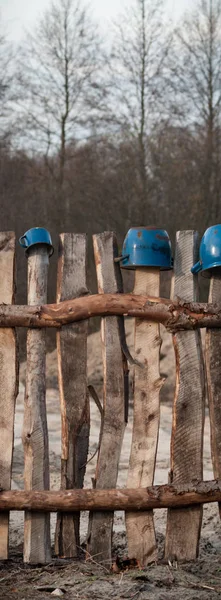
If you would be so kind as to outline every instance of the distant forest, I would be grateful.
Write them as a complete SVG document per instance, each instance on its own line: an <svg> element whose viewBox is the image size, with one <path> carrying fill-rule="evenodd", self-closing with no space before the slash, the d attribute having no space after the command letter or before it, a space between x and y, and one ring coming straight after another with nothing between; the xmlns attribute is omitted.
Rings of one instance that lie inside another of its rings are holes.
<svg viewBox="0 0 221 600"><path fill-rule="evenodd" d="M167 20L163 3L158 0L134 0L133 7L120 15L110 29L108 38L94 21L92 11L80 0L55 0L42 15L35 27L18 45L13 45L4 34L5 25L1 22L0 45L0 186L1 230L15 230L17 238L32 226L44 226L49 230L56 247L59 232L87 232L90 242L92 233L113 229L117 234L120 246L127 231L131 226L156 224L167 229L173 242L177 229L196 229L202 234L206 227L221 220L221 0L196 0L194 10L185 14L176 27ZM18 248L18 302L26 302L26 263L23 250ZM56 253L51 266L49 300L55 299ZM89 256L89 286L95 290L91 250Z"/></svg>

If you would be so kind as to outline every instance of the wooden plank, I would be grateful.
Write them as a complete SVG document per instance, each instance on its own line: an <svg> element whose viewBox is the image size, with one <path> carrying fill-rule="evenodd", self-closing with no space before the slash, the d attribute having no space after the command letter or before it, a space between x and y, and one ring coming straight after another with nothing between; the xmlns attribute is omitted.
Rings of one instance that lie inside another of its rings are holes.
<svg viewBox="0 0 221 600"><path fill-rule="evenodd" d="M159 357L161 341L158 323L135 319L135 356L143 365L143 369L135 365L134 384L134 409L132 443L127 483L128 488L146 487L153 484L159 428L159 394L162 383L160 378L159 363ZM157 550L154 523L153 511L137 514L130 512L126 513L126 526L128 545L128 553L130 558L136 558L142 567L157 559ZM153 296L159 296L160 282L160 269L145 268L136 270L134 294L149 294Z"/></svg>
<svg viewBox="0 0 221 600"><path fill-rule="evenodd" d="M29 329L27 335L27 355L23 434L24 456L24 478L25 490L49 490L49 460L46 406L46 381L45 377L46 355L46 343L45 330ZM50 525L50 514L30 513L26 510L24 528L24 562L31 563L45 563L51 560ZM47 245L35 245L28 250L28 304L33 305L44 303L47 299L47 282L49 259Z"/></svg>
<svg viewBox="0 0 221 600"><path fill-rule="evenodd" d="M176 384L173 411L173 418L171 442L171 465L170 482L179 485L203 479L203 440L205 393L205 383L202 348L200 331L179 332L173 336L176 360ZM165 552L166 559L189 560L197 559L202 517L202 507L197 507L177 510L168 510ZM174 272L174 288L171 292L171 296L189 302L198 300L198 277L191 274L191 266L197 261L198 253L198 234L193 231L181 231L177 233Z"/></svg>
<svg viewBox="0 0 221 600"><path fill-rule="evenodd" d="M221 477L221 402L221 329L207 329L206 333L205 350L206 367L207 375L208 398L211 430L211 448L213 471L216 477ZM216 305L220 305L221 299L221 276L218 269L216 272L214 268L213 275L210 282L209 299L208 301ZM219 504L219 511L221 517L221 504Z"/></svg>
<svg viewBox="0 0 221 600"><path fill-rule="evenodd" d="M126 382L125 371L125 360L122 353L118 317L110 317L102 320L101 329L102 346L104 377L102 434L99 451L94 486L98 489L108 489L116 487L119 462L125 426L125 386ZM98 284L98 290L100 294L109 292L114 293L121 292L123 287L119 264L114 263L114 259L118 254L117 242L113 232L103 232L105 233L93 236L94 250ZM96 561L101 562L105 561L105 565L111 564L112 552L112 533L114 512L103 512L90 515L88 539L88 552L90 556L94 556Z"/></svg>
<svg viewBox="0 0 221 600"><path fill-rule="evenodd" d="M0 485L5 490L10 490L11 484L12 459L14 432L14 425L15 403L18 391L18 356L15 330L2 328L0 331L0 428ZM1 232L0 237L0 303L14 303L15 283L15 234L12 232ZM9 533L9 513L0 514L0 560L8 559Z"/></svg>
<svg viewBox="0 0 221 600"><path fill-rule="evenodd" d="M63 490L83 487L88 451L90 422L89 399L87 389L87 345L88 321L76 323L64 326L61 331L57 333L58 371L62 426L61 480L61 489ZM74 297L88 294L86 283L86 235L68 233L59 235L59 253L57 287L57 303ZM58 515L55 539L55 552L60 556L68 558L78 556L80 543L79 529L80 525L80 514L60 514Z"/></svg>

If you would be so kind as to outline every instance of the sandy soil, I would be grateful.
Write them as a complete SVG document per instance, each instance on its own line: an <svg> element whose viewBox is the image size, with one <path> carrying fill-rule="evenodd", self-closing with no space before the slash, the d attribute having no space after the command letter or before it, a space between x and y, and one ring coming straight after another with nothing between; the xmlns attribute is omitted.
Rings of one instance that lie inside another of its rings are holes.
<svg viewBox="0 0 221 600"><path fill-rule="evenodd" d="M196 599L205 600L221 597L221 529L217 505L211 504L204 507L204 514L199 559L195 562L179 565L166 564L163 559L166 519L166 510L155 510L155 521L159 552L159 562L143 570L136 569L116 574L111 573L106 565L98 565L95 560L90 563L84 561L84 543L87 531L88 516L83 512L81 519L82 560L76 561L58 560L54 558L51 564L44 567L33 567L22 564L23 514L12 512L10 524L10 561L0 563L0 598L19 600L45 600L58 594L66 599L117 599L156 600L177 599L183 600ZM166 483L168 479L172 409L167 396L174 386L174 359L170 339L165 338L162 353L161 369L164 374L169 373L170 380L167 384L169 392L162 397L160 429L155 481L159 484ZM54 385L47 390L47 405L50 451L51 489L58 489L60 484L60 421L59 398L56 377L56 356L53 352L48 358L48 385ZM21 443L21 433L23 421L23 408L24 388L21 382L16 408L15 429L15 446L13 468L13 489L23 489L23 451ZM102 376L99 333L89 337L89 382L101 390ZM132 430L132 408L131 406L128 425L125 433L119 471L118 487L124 486L126 481ZM127 553L123 512L115 513L114 532L113 560L117 555L122 557ZM210 434L208 409L206 413L204 444L204 479L213 479L210 452ZM99 411L91 400L91 429L89 459L94 453L98 443L100 423ZM85 487L91 487L91 479L94 475L96 460L95 456L86 467ZM51 516L52 545L54 534L56 515ZM128 337L131 346L132 332L129 332ZM21 372L21 379L24 380L24 368ZM170 352L171 359L167 359ZM165 366L165 355L167 362Z"/></svg>

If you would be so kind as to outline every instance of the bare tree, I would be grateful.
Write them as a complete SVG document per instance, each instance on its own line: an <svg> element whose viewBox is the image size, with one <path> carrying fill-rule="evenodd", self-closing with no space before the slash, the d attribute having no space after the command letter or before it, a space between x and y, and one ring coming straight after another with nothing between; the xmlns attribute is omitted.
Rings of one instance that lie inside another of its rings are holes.
<svg viewBox="0 0 221 600"><path fill-rule="evenodd" d="M173 107L178 118L183 123L188 124L194 134L198 149L196 157L201 174L202 187L201 192L201 209L205 214L206 223L218 219L221 194L221 62L221 0L199 0L197 7L193 12L188 14L181 26L176 33L176 47L175 58L171 74L171 83L175 100Z"/></svg>
<svg viewBox="0 0 221 600"><path fill-rule="evenodd" d="M55 0L40 20L33 34L29 34L21 51L20 70L20 82L24 92L23 104L21 113L27 129L29 147L32 139L34 151L43 152L49 168L53 171L53 162L49 157L55 153L59 154L59 174L57 181L63 184L67 145L73 140L82 139L88 134L91 124L95 118L100 90L98 81L100 64L99 53L99 35L88 10L80 0Z"/></svg>
<svg viewBox="0 0 221 600"><path fill-rule="evenodd" d="M152 165L152 169L154 181L154 195L160 216L163 223L167 226L173 237L177 229L188 229L190 226L197 229L205 230L205 218L201 209L200 177L198 165L196 160L199 149L199 145L195 133L187 126L183 127L164 123L160 123L153 132L149 142L151 146Z"/></svg>
<svg viewBox="0 0 221 600"><path fill-rule="evenodd" d="M167 115L166 106L166 88L167 60L171 42L171 36L165 23L162 0L135 0L133 7L125 12L115 27L116 32L111 59L111 68L113 75L113 90L112 105L115 111L115 121L120 124L125 137L130 136L133 140L136 157L136 168L139 174L140 183L139 200L139 217L142 222L147 214L148 197L151 191L151 177L147 136L151 130L155 121Z"/></svg>
<svg viewBox="0 0 221 600"><path fill-rule="evenodd" d="M0 23L0 140L1 146L7 144L12 134L13 125L15 128L15 117L12 113L12 102L15 100L16 94L14 83L14 71L15 73L14 64L14 51L11 43L7 41L7 39L3 32L3 23Z"/></svg>

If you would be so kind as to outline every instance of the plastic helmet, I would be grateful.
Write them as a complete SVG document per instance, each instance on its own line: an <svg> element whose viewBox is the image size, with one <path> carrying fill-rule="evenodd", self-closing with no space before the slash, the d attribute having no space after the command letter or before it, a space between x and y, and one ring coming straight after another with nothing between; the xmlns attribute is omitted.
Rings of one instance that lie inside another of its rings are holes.
<svg viewBox="0 0 221 600"><path fill-rule="evenodd" d="M165 230L154 227L138 227L136 228L131 228L128 232L124 240L121 261L122 268L132 269L136 269L136 267L148 267L159 268L163 270L168 270L173 268L173 260L171 254L171 243L168 234Z"/></svg>
<svg viewBox="0 0 221 600"><path fill-rule="evenodd" d="M216 269L221 266L221 225L219 224L210 227L206 230L202 238L200 245L199 254L200 258L198 262L192 267L191 272L195 274L195 273L207 271L211 269Z"/></svg>

